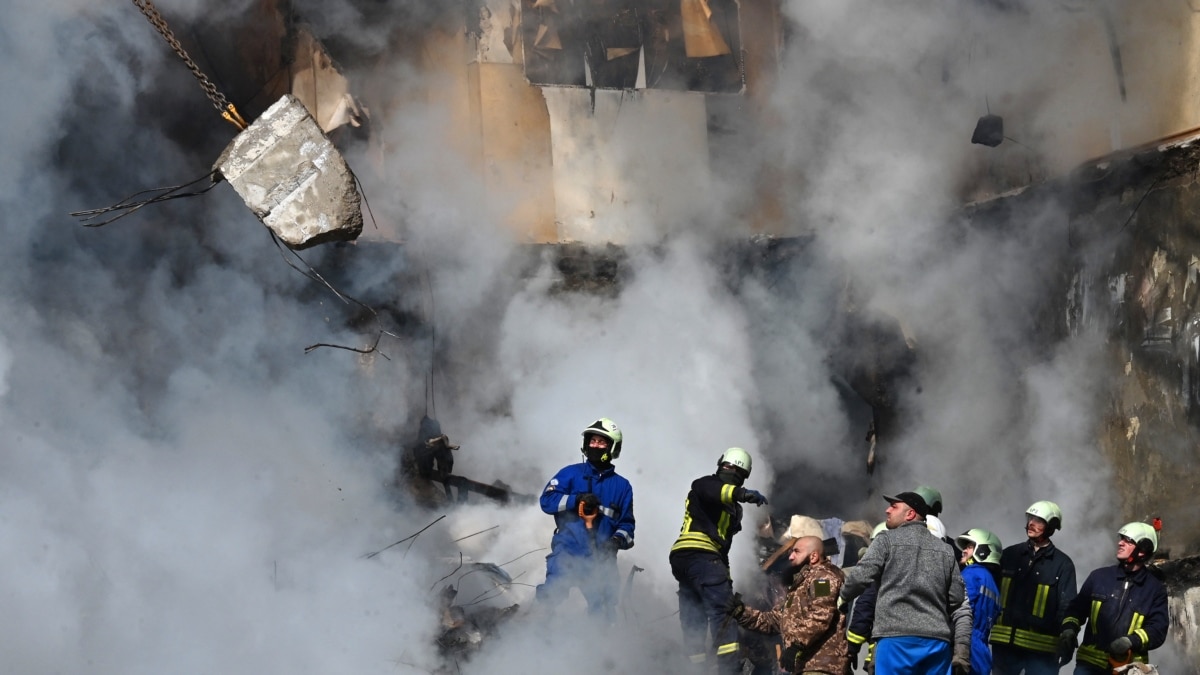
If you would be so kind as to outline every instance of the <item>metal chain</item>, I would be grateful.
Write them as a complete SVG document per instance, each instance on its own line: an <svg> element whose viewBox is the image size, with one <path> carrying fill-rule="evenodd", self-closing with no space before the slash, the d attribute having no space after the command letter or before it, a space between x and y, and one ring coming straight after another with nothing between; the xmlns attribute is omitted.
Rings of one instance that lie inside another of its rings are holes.
<svg viewBox="0 0 1200 675"><path fill-rule="evenodd" d="M240 129L245 129L247 125L235 108L206 76L189 56L176 38L166 22L150 0L132 0L147 19L182 60L199 82L207 96L224 118L229 121Z"/></svg>

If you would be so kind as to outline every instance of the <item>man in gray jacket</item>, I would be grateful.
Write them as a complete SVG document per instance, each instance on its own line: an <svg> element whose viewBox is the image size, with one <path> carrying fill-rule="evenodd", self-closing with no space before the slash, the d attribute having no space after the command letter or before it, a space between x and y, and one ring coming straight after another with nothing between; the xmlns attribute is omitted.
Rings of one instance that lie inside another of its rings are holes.
<svg viewBox="0 0 1200 675"><path fill-rule="evenodd" d="M953 550L930 532L924 521L931 508L917 492L902 492L893 497L884 497L889 503L886 513L887 530L879 533L857 565L846 570L846 581L839 595L844 607L875 581L879 584L872 635L877 639L875 650L875 675L924 675L928 673L967 673L969 669L971 614L966 601L964 585Z"/></svg>

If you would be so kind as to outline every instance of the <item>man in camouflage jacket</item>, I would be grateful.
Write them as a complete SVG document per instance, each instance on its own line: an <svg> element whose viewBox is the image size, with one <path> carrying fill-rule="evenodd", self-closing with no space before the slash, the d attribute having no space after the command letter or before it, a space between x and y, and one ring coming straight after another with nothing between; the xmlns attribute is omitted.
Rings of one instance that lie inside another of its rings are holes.
<svg viewBox="0 0 1200 675"><path fill-rule="evenodd" d="M838 611L837 600L844 581L844 573L824 556L822 539L808 535L797 540L789 554L792 580L786 597L771 611L761 611L746 607L736 595L727 610L743 628L759 632L780 634L783 647L780 656L780 667L791 673L822 673L830 675L844 675L849 661L844 614Z"/></svg>

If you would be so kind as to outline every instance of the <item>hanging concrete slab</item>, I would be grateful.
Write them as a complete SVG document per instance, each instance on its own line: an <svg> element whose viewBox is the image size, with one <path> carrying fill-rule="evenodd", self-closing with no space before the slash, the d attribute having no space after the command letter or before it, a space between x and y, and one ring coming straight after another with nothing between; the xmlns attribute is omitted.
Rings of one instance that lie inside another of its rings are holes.
<svg viewBox="0 0 1200 675"><path fill-rule="evenodd" d="M361 232L363 223L360 197L348 165L298 98L285 94L235 138L213 166L233 187L253 212L290 248L301 249L326 242L354 240Z"/></svg>

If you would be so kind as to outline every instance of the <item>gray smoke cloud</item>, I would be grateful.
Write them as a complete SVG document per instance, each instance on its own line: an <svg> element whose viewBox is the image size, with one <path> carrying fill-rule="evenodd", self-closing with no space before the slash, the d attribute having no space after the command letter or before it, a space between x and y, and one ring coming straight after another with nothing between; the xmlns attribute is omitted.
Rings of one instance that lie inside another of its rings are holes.
<svg viewBox="0 0 1200 675"><path fill-rule="evenodd" d="M443 143L448 118L437 104L399 106L371 120L378 146L349 152L382 226L403 231L404 243L390 259L318 248L303 255L317 268L346 257L345 288L371 295L403 273L424 277L428 289L398 301L437 328L380 343L390 359L303 348L317 341L361 346L364 334L345 326L352 309L290 268L236 195L222 185L201 199L156 206L99 230L81 230L65 213L203 174L234 131L213 114L186 71L132 7L59 1L8 9L0 35L0 72L11 101L0 125L0 191L6 238L0 274L0 421L7 433L0 459L0 552L7 562L0 650L12 672L404 672L435 669L436 594L460 560L501 562L517 582L491 604L530 603L553 525L536 507L462 506L412 543L363 559L441 515L398 504L390 489L397 447L415 432L425 380L435 362L438 416L456 444L462 473L534 495L559 467L577 460L581 429L599 415L617 419L628 439L617 469L635 484L639 543L620 562L645 568L612 636L628 647L601 651L588 628L546 633L536 621L518 621L463 671L520 672L545 666L543 652L594 654L580 672L671 666L678 657L674 586L666 561L690 480L712 471L721 450L738 444L756 455L752 485L817 517L881 517L880 494L927 482L943 490L951 532L988 526L1008 544L1019 540L1023 509L1035 499L1055 498L1067 513L1061 544L1085 571L1108 562L1117 508L1102 490L1110 476L1094 458L1097 336L1084 331L1049 350L1030 343L1042 297L1067 246L1054 204L998 230L975 229L946 216L963 196L962 175L982 150L965 143L980 109L979 73L933 59L972 35L977 48L1010 49L987 74L997 100L1043 74L1028 65L1057 55L1060 14L1000 12L987 3L965 3L947 16L935 5L892 9L879 3L789 2L784 8L794 34L772 105L780 121L768 144L749 147L705 208L680 200L637 221L662 230L641 234L616 297L558 292L560 274L544 259L524 278L511 273L518 251L502 227L492 225L464 160ZM834 323L849 289L864 316L902 321L914 335L917 364L903 392L905 425L873 478L863 472L862 414L836 385ZM395 88L395 97L427 85L415 61L386 59L394 37L446 19L417 2L386 15L350 2L295 4L324 40L355 42L370 65L348 75ZM736 212L767 159L796 177L780 196L816 236L806 250L771 274L723 265L720 253L743 232ZM160 9L176 23L236 21L253 3L164 3ZM629 124L626 158L666 135ZM735 580L751 578L750 533L735 543ZM574 596L557 616L566 627L583 602ZM662 174L660 191L697 194ZM489 590L476 575L459 597ZM1052 118L1030 103L1031 120Z"/></svg>

